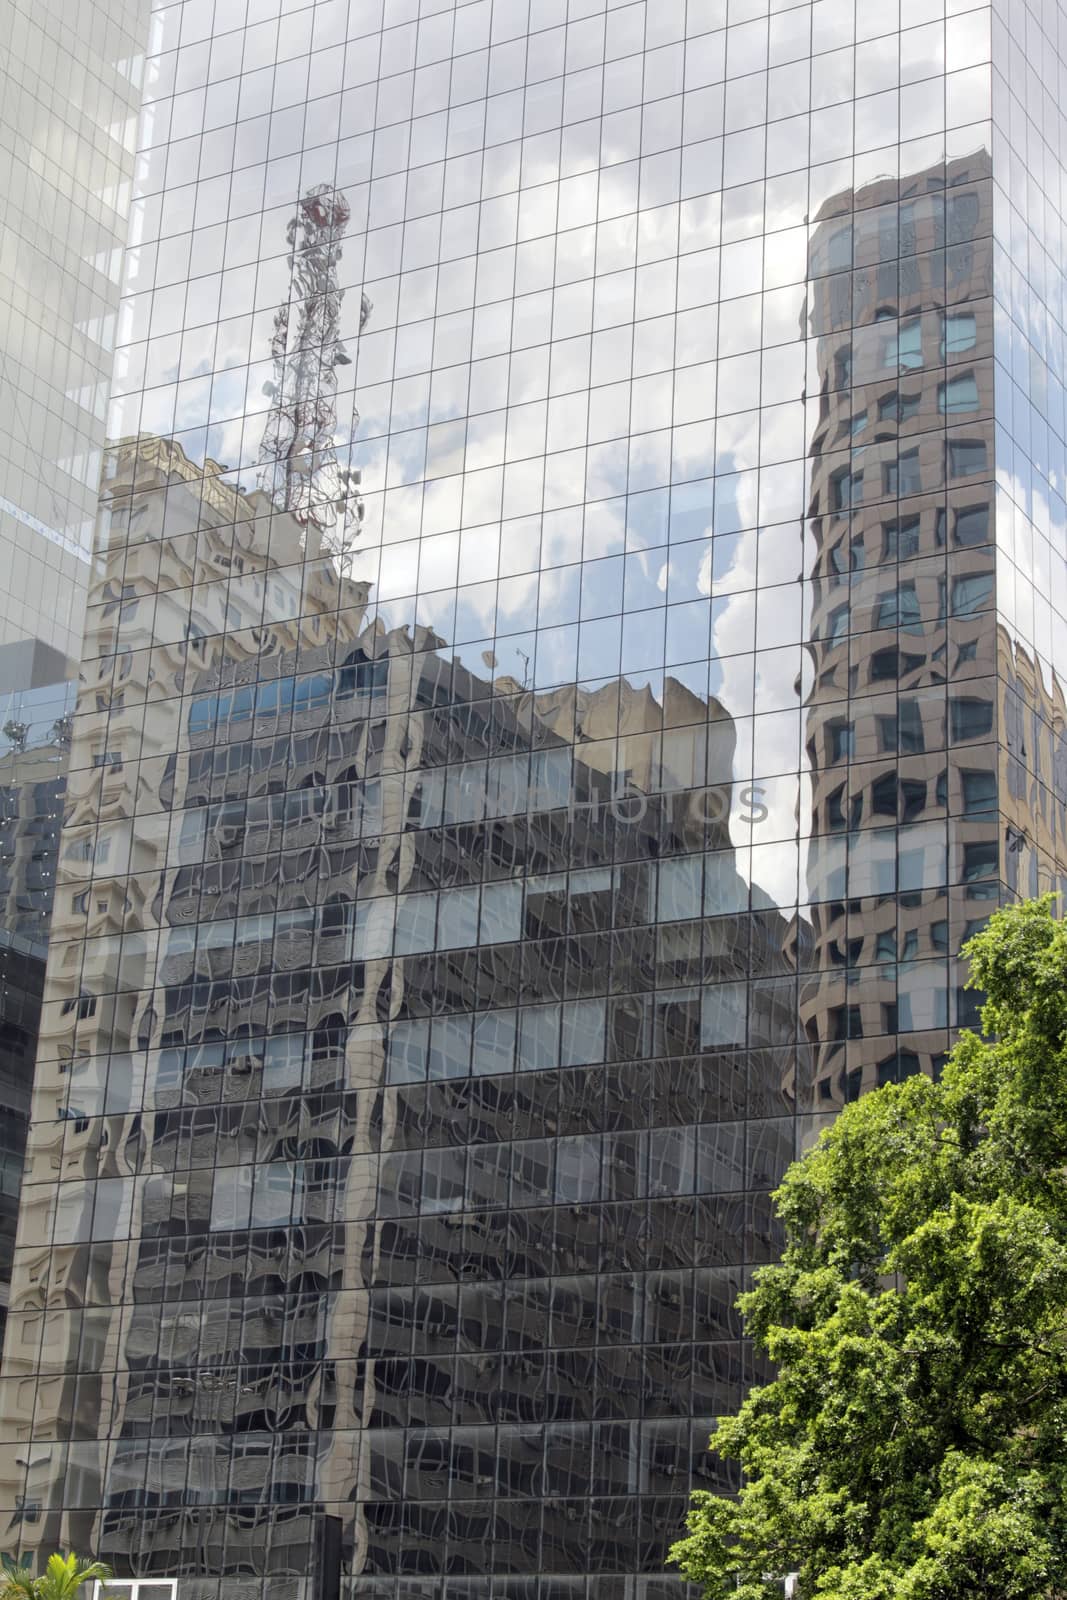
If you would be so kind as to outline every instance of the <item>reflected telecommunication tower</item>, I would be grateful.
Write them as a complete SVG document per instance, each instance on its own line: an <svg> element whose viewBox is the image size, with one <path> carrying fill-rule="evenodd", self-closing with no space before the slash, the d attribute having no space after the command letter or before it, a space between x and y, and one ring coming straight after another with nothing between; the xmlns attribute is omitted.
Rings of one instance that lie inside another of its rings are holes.
<svg viewBox="0 0 1067 1600"><path fill-rule="evenodd" d="M339 333L340 310L345 291L338 285L338 268L351 209L343 193L322 183L306 191L288 225L290 294L276 312L271 348L275 376L263 386L272 403L261 444L259 482L279 509L288 512L306 530L305 543L342 558L356 541L364 516L360 471L339 463L336 444L337 368L351 363ZM371 301L361 296L360 331L370 315Z"/></svg>

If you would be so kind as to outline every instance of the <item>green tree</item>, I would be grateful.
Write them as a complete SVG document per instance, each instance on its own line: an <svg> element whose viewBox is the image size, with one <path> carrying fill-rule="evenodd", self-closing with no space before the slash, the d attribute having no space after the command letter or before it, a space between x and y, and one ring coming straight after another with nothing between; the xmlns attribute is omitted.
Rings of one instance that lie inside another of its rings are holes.
<svg viewBox="0 0 1067 1600"><path fill-rule="evenodd" d="M105 1582L112 1577L111 1569L101 1562L82 1559L72 1553L66 1556L55 1552L49 1557L42 1573L33 1576L31 1558L27 1556L17 1563L9 1556L0 1557L0 1600L75 1600L83 1585L97 1581Z"/></svg>
<svg viewBox="0 0 1067 1600"><path fill-rule="evenodd" d="M937 1083L921 1076L872 1092L845 1110L809 1153L789 1169L775 1197L786 1240L781 1263L762 1269L740 1303L748 1333L775 1363L776 1376L717 1427L712 1448L744 1469L740 1495L695 1494L684 1537L669 1558L713 1600L767 1600L793 1572L799 1600L1054 1600L1067 1596L1067 930L1046 899L999 910L967 947L974 985L985 991L981 1036L963 1034Z"/></svg>

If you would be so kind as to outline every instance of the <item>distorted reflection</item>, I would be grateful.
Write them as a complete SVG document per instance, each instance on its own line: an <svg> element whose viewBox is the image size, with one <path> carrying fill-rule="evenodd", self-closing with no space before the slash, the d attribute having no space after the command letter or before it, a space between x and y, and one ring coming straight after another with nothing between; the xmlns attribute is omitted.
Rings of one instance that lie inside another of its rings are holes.
<svg viewBox="0 0 1067 1600"><path fill-rule="evenodd" d="M363 584L310 544L315 525L198 470L175 444L145 435L113 449L106 493L110 541L100 565L79 700L23 1243L26 1272L17 1325L43 1337L53 1378L38 1395L34 1440L74 1433L65 1452L35 1451L26 1488L45 1523L143 1571L174 1570L185 1506L245 1499L287 1502L285 1548L317 1539L322 1505L341 1506L366 1482L348 1537L368 1552L391 1518L379 1417L379 1364L438 1356L453 1371L438 1323L461 1312L439 1275L482 1280L462 1352L519 1351L543 1365L547 1323L532 1310L544 1293L556 1343L586 1345L619 1314L597 1309L596 1270L628 1270L699 1215L710 1228L728 1198L771 1181L791 1148L788 1093L796 1034L795 970L805 928L746 876L730 831L760 816L759 786L735 782L736 728L721 703L666 674L660 694L622 679L537 694L509 674L476 676L428 627L390 627ZM744 1230L696 1275L704 1340L737 1337L727 1317ZM267 1557L260 1536L198 1513L199 1541L239 1567ZM650 1327L672 1273L628 1289L654 1299L619 1328ZM516 1247L540 1253L531 1290L503 1286ZM99 1413L110 1417L110 1449L75 1443ZM496 1386L479 1401L489 1426L512 1404ZM46 1509L57 1470L69 1488L61 1524ZM628 1353L614 1379L621 1407L635 1403ZM787 1119L744 1135L752 1105ZM75 1456L86 1509L68 1502Z"/></svg>
<svg viewBox="0 0 1067 1600"><path fill-rule="evenodd" d="M830 1110L858 1093L916 1070L935 1071L953 1026L975 1016L954 959L961 943L986 916L999 895L996 741L992 439L992 188L988 156L978 152L905 185L884 181L827 203L811 244L810 316L819 376L810 506L813 553L812 676L804 738L812 779L813 829L807 867L816 970L801 986L802 1027L813 1045L814 1111Z"/></svg>
<svg viewBox="0 0 1067 1600"><path fill-rule="evenodd" d="M364 253L389 262L343 342L344 240L367 194L311 184L289 229L284 309L275 313L268 415L248 418L233 456L211 458L208 426L132 430L111 447L77 715L3 1404L9 1533L28 1547L91 1548L121 1571L268 1585L288 1598L342 1566L361 1599L658 1600L663 1553L692 1484L732 1481L703 1444L757 1370L734 1305L746 1272L775 1251L768 1194L801 1141L864 1087L937 1066L964 1011L957 949L1000 894L999 764L1033 755L997 750L995 678L1009 669L1023 746L1033 668L995 627L992 547L992 183L985 153L923 158L917 178L827 160L800 201L782 178L774 217L749 127L724 151L732 187L681 214L676 197L627 215L681 137L680 46L649 55L656 110L596 135L643 153L605 163L621 209L598 219L585 167L551 184L543 129L498 168L465 165L482 135L462 108L428 133L412 194L438 227L432 141L447 136L455 239L476 224L462 213L489 185L474 235L423 282L439 236L395 217ZM354 349L366 447L344 440L336 372ZM374 201L403 215L402 155L388 137ZM764 21L731 30L728 72L748 71L768 38ZM413 104L415 26L383 34ZM547 74L553 52L605 52L584 29L536 45ZM508 246L521 179L529 197L530 252ZM1011 872L1030 871L1021 776ZM727 40L711 32L692 58L709 75ZM1051 802L1040 847L1055 858L1063 823ZM560 215L584 238L547 237Z"/></svg>
<svg viewBox="0 0 1067 1600"><path fill-rule="evenodd" d="M3 1116L0 1125L0 1307L0 1339L4 1334L25 1146L30 1120L32 1084L59 851L76 685L62 679L2 695L4 719L0 732L0 969L3 979L3 1025L0 1029L0 1079ZM23 678L48 680L56 670L55 653L39 647L32 657L37 670L22 674Z"/></svg>
<svg viewBox="0 0 1067 1600"><path fill-rule="evenodd" d="M323 183L308 191L286 231L291 274L290 297L276 312L272 341L273 378L263 386L271 404L262 446L260 480L276 507L288 511L299 524L316 528L320 547L342 557L364 516L359 471L339 466L336 445L336 367L351 364L339 334L341 304L344 294L337 280L343 235L351 216L345 195ZM359 324L361 332L371 311L370 302L363 295ZM295 327L290 308L296 306Z"/></svg>

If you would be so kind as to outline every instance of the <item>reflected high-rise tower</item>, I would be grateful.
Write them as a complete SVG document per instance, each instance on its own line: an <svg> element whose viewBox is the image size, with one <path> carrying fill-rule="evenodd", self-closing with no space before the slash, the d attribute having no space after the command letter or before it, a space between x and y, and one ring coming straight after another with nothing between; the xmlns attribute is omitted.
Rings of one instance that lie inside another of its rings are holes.
<svg viewBox="0 0 1067 1600"><path fill-rule="evenodd" d="M92 1549L122 1572L179 1579L182 1600L241 1593L376 1600L657 1600L675 1589L661 1568L693 1484L715 1480L705 1438L756 1372L732 1305L748 1271L776 1249L767 1191L820 1121L868 1085L937 1065L961 1019L959 942L1003 894L1058 878L1063 833L1052 612L1067 609L1055 229L994 122L1000 17L836 5L408 3L382 0L232 7L157 7L87 636L70 739L71 772L9 1341L0 1386L0 1506L10 1547Z"/></svg>
<svg viewBox="0 0 1067 1600"><path fill-rule="evenodd" d="M993 187L988 154L981 150L918 174L907 183L883 180L827 200L811 232L807 318L817 384L810 448L811 627L805 746L812 787L812 824L807 873L817 977L805 988L802 1022L814 1049L816 1105L827 1112L866 1089L917 1070L936 1071L954 1026L975 1020L957 953L999 899L993 525Z"/></svg>

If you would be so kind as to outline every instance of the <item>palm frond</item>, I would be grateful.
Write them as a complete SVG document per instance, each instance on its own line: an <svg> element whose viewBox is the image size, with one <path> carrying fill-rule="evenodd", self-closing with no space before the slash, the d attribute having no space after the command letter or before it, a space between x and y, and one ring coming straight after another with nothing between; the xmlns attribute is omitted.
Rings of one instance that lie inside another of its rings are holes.
<svg viewBox="0 0 1067 1600"><path fill-rule="evenodd" d="M32 1557L28 1554L22 1556L17 1562L7 1554L0 1556L0 1600L36 1600L35 1580L32 1570Z"/></svg>

